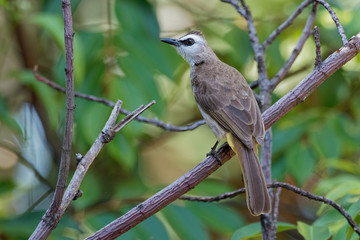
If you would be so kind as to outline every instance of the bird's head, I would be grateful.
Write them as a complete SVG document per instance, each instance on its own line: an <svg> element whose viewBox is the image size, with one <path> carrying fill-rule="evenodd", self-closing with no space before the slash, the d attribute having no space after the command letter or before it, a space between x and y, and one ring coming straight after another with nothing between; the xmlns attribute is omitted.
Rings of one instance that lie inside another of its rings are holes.
<svg viewBox="0 0 360 240"><path fill-rule="evenodd" d="M201 32L197 31L191 31L191 32L183 36L178 39L173 39L167 38L161 39L161 41L170 44L174 46L182 57L192 66L199 63L206 62L211 60L215 57L217 59L216 55L208 45L204 37Z"/></svg>

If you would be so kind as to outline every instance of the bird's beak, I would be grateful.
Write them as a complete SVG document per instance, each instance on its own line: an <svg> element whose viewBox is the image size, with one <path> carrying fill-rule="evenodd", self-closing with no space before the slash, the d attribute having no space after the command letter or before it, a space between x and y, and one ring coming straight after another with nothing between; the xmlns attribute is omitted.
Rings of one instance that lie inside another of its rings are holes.
<svg viewBox="0 0 360 240"><path fill-rule="evenodd" d="M175 46L180 46L180 42L178 40L174 39L164 38L165 39L160 39L161 41Z"/></svg>

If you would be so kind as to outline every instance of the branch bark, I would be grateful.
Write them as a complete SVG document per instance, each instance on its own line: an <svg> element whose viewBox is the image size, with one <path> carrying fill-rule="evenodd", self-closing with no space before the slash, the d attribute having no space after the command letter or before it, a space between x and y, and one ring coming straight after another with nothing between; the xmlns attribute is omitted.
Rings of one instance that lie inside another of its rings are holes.
<svg viewBox="0 0 360 240"><path fill-rule="evenodd" d="M74 34L72 24L72 18L70 0L62 0L62 5L64 21L65 56L66 60L65 76L66 80L66 118L63 142L62 147L60 164L57 183L51 205L42 218L39 224L29 239L46 239L51 232L57 225L60 220L59 216L57 213L60 207L61 201L65 191L70 166L73 129L74 113L75 109L74 98L74 84L73 39Z"/></svg>
<svg viewBox="0 0 360 240"><path fill-rule="evenodd" d="M127 231L154 214L169 204L194 187L213 172L219 168L217 160L211 156L209 156L187 173L171 184L145 201L138 205L122 216L87 238L88 239L114 239ZM312 92L326 79L331 76L334 72L359 53L360 49L360 32L344 46L329 56L323 63L321 69L315 69L291 91L283 97L276 103L263 113L263 117L266 129L270 128L273 124L306 98ZM230 159L234 154L227 144L223 144L217 152L223 164Z"/></svg>

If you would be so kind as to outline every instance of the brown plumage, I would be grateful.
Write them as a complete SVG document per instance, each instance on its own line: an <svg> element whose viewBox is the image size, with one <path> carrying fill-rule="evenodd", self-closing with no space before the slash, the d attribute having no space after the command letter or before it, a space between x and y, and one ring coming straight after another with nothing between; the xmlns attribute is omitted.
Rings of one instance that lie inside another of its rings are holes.
<svg viewBox="0 0 360 240"><path fill-rule="evenodd" d="M202 114L205 120L212 130L218 140L225 138L240 160L246 191L248 207L252 215L257 215L267 213L271 211L271 203L262 171L258 158L258 144L262 145L264 137L264 127L261 113L257 104L253 93L242 75L234 68L220 61L208 45L201 33L197 31L193 31L178 39L162 39L162 41L174 45L178 51L191 66L191 83L195 99Z"/></svg>

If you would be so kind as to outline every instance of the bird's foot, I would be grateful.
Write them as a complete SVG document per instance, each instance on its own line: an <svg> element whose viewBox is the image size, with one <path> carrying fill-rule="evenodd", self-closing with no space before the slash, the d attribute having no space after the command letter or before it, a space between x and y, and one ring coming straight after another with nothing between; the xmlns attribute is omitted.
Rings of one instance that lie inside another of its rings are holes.
<svg viewBox="0 0 360 240"><path fill-rule="evenodd" d="M213 147L212 147L210 152L205 155L207 156L211 156L215 158L221 167L222 163L221 160L219 156L216 151L217 146L218 144L218 140Z"/></svg>

